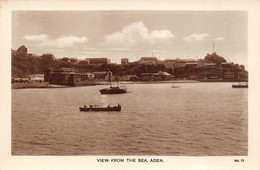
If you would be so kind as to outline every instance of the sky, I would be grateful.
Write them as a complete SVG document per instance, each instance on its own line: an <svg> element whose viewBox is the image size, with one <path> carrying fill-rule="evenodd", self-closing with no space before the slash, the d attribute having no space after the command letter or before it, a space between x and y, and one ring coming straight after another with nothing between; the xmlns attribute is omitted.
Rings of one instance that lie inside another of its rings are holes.
<svg viewBox="0 0 260 170"><path fill-rule="evenodd" d="M215 44L215 50L217 54L223 57L228 61L247 66L248 51L247 48L248 39L247 20L247 13L244 11L126 11L123 10L119 11L12 11L12 49L16 49L23 45L27 47L29 53L40 55L44 53L51 53L57 58L65 57L83 59L91 57L106 57L110 59L112 63L120 63L121 58L129 58L130 62L139 60L142 57L154 56L161 60L168 59L191 59L204 58L207 54L213 52L213 44Z"/></svg>

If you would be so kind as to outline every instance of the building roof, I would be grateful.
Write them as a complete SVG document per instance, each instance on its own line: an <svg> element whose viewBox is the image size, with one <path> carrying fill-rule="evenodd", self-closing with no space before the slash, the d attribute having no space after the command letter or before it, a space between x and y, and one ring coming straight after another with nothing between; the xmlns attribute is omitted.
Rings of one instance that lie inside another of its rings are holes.
<svg viewBox="0 0 260 170"><path fill-rule="evenodd" d="M213 66L217 64L213 63L205 63L204 65L209 66Z"/></svg>
<svg viewBox="0 0 260 170"><path fill-rule="evenodd" d="M28 77L33 76L44 76L44 74L32 74L27 76L30 76Z"/></svg>
<svg viewBox="0 0 260 170"><path fill-rule="evenodd" d="M162 75L168 76L172 75L166 72L159 71L158 73Z"/></svg>
<svg viewBox="0 0 260 170"><path fill-rule="evenodd" d="M157 58L155 57L141 57L140 61L141 60L156 60L157 62Z"/></svg>
<svg viewBox="0 0 260 170"><path fill-rule="evenodd" d="M154 73L152 73L141 73L141 75L150 75Z"/></svg>
<svg viewBox="0 0 260 170"><path fill-rule="evenodd" d="M197 65L199 63L195 62L189 62L185 64L188 65L195 65L193 64Z"/></svg>
<svg viewBox="0 0 260 170"><path fill-rule="evenodd" d="M161 74L159 73L153 73L153 75L161 76Z"/></svg>
<svg viewBox="0 0 260 170"><path fill-rule="evenodd" d="M70 68L60 68L56 70L53 71L56 72L74 72L74 70Z"/></svg>
<svg viewBox="0 0 260 170"><path fill-rule="evenodd" d="M107 74L107 71L101 71L99 72L91 72L94 74Z"/></svg>
<svg viewBox="0 0 260 170"><path fill-rule="evenodd" d="M93 74L95 73L86 72L82 72L78 74L81 75L88 75Z"/></svg>
<svg viewBox="0 0 260 170"><path fill-rule="evenodd" d="M101 58L85 58L85 60L108 60L108 58L103 57Z"/></svg>
<svg viewBox="0 0 260 170"><path fill-rule="evenodd" d="M233 64L233 62L222 62L221 64L223 65L224 63L224 65L227 64Z"/></svg>

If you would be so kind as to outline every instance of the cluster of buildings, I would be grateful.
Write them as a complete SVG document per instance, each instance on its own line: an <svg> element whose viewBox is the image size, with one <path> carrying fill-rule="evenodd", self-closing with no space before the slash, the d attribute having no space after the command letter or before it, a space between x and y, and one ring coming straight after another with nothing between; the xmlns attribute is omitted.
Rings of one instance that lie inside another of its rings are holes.
<svg viewBox="0 0 260 170"><path fill-rule="evenodd" d="M141 59L137 61L131 62L130 63L128 58L122 58L121 61L121 65L134 65L138 64L153 65L163 64L165 67L166 68L181 67L185 66L188 62L188 64L192 64L196 63L196 60L188 59L178 59L180 58L174 59L159 60L155 57L141 57ZM111 63L110 59L106 58L86 58L86 59L82 61L84 61L88 64L111 64Z"/></svg>
<svg viewBox="0 0 260 170"><path fill-rule="evenodd" d="M121 58L121 65L153 65L155 66L160 64L163 65L166 69L171 70L173 74L161 71L153 73L144 72L138 75L125 75L114 77L115 81L155 81L170 80L174 78L174 70L176 69L185 67L190 69L199 67L205 69L205 71L195 75L191 75L187 78L196 80L211 79L223 79L230 80L239 79L240 77L239 73L235 72L235 67L234 63L230 62L221 62L219 66L214 62L202 60L180 59L171 59L159 60L155 57L141 57L139 61L129 62L129 58ZM55 84L68 85L72 86L87 85L91 82L100 81L107 81L107 71L83 72L76 72L72 69L68 68L61 68L57 70L49 70L44 74L45 80L50 82L48 83ZM111 64L110 59L106 58L87 58L83 61L89 65L96 65ZM211 54L207 54L207 56L218 56L215 52ZM244 68L240 68L238 69L244 70Z"/></svg>
<svg viewBox="0 0 260 170"><path fill-rule="evenodd" d="M12 77L11 80L12 83L19 83L34 82L43 82L44 80L44 74L32 74L27 77L29 78L18 78Z"/></svg>
<svg viewBox="0 0 260 170"><path fill-rule="evenodd" d="M121 61L121 65L134 65L139 64L152 65L156 65L160 64L164 65L166 69L170 69L174 70L174 68L178 68L187 66L190 67L212 67L216 66L216 63L212 62L200 62L199 60L191 59L178 59L180 58L172 59L159 60L155 57L141 57L141 59L137 61L131 62L130 63L128 58L122 58ZM88 64L111 64L110 59L104 58L87 58L83 61L87 61ZM221 66L225 67L229 67L233 69L234 69L234 63L232 62L223 62L222 61ZM215 51L211 54L207 54L207 56L218 56ZM242 67L239 69L243 70L246 68Z"/></svg>
<svg viewBox="0 0 260 170"><path fill-rule="evenodd" d="M164 67L170 70L174 73L175 68L176 69L185 67L186 69L199 68L203 68L204 71L201 71L196 74L189 75L188 79L201 80L217 79L230 80L230 81L235 79L237 80L241 78L240 73L235 71L235 66L233 62L222 62L218 65L214 62L202 60L195 60L173 59L159 60L155 57L143 57L139 60L134 62L129 62L129 58L121 58L121 65L160 65L158 64L164 65ZM107 71L83 72L76 73L73 69L63 68L57 70L49 70L45 75L45 81L48 81L52 84L58 84L74 86L82 85L86 85L90 82L99 81L107 81ZM167 72L159 71L160 72L152 73L144 72L138 75L125 75L114 77L115 81L155 81L170 80L174 78L174 75ZM106 58L87 58L84 60L87 64L94 65L111 64L110 60ZM209 56L217 56L216 53L206 55ZM239 70L244 70L244 68L239 68L242 66L236 66Z"/></svg>
<svg viewBox="0 0 260 170"><path fill-rule="evenodd" d="M49 82L51 84L65 85L72 86L74 86L95 85L95 81L106 81L108 80L108 76L106 71L95 72L91 72L77 73L72 69L68 68L61 68L57 70L52 70L50 69L45 72L44 76L44 80ZM139 76L135 75L125 75L113 77L114 82L115 81L139 81L137 80L146 81L154 81L169 80L173 78L174 77L170 74L166 72L161 72L161 71L157 73L143 73Z"/></svg>

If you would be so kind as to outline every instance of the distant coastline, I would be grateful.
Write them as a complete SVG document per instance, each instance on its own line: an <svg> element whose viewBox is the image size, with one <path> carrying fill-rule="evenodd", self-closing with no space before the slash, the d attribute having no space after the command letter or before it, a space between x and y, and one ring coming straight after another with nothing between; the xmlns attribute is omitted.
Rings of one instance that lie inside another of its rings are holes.
<svg viewBox="0 0 260 170"><path fill-rule="evenodd" d="M118 83L123 85L124 84L154 84L173 83L193 83L214 82L248 82L246 81L234 81L228 80L212 79L210 80L178 80L168 81L170 80L164 81L119 81ZM47 82L27 82L25 83L12 83L11 88L14 89L19 89L38 88L64 88L79 87L77 86L70 86L60 85L50 84ZM107 82L103 81L97 81L95 85L107 85ZM91 85L87 85L85 86L89 86Z"/></svg>

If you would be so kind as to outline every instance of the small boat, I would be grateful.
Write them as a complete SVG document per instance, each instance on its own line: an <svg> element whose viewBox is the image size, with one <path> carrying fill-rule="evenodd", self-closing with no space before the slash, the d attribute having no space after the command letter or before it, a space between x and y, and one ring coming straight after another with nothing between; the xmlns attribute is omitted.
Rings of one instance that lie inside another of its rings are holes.
<svg viewBox="0 0 260 170"><path fill-rule="evenodd" d="M107 107L98 107L98 105L90 105L88 108L86 105L83 107L79 107L79 110L82 111L88 112L89 110L89 112L92 111L121 111L121 105L119 104L116 106L112 106L112 108L109 104Z"/></svg>
<svg viewBox="0 0 260 170"><path fill-rule="evenodd" d="M172 85L171 88L179 88L179 86Z"/></svg>
<svg viewBox="0 0 260 170"><path fill-rule="evenodd" d="M109 71L107 73L107 78L109 86L109 87L102 89L99 90L101 94L117 94L126 93L127 90L125 86L118 86L118 83L117 86L112 86L112 80L113 78L112 73L113 72Z"/></svg>
<svg viewBox="0 0 260 170"><path fill-rule="evenodd" d="M120 87L118 86L114 87L110 86L110 87L102 89L100 91L101 94L115 94L126 93L127 89L126 88L122 86Z"/></svg>
<svg viewBox="0 0 260 170"><path fill-rule="evenodd" d="M233 83L232 88L248 88L248 83L243 83L245 84L240 83L238 84L234 84Z"/></svg>

